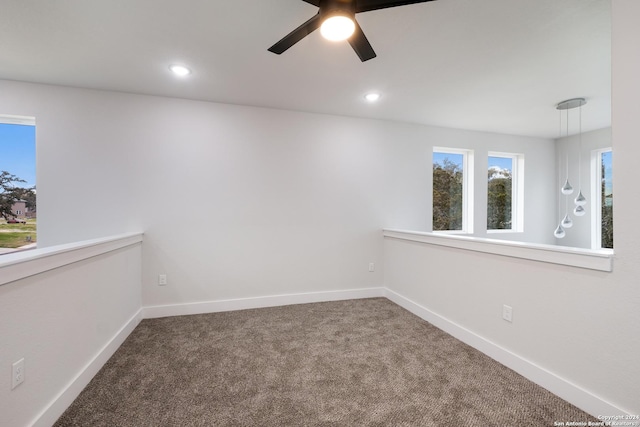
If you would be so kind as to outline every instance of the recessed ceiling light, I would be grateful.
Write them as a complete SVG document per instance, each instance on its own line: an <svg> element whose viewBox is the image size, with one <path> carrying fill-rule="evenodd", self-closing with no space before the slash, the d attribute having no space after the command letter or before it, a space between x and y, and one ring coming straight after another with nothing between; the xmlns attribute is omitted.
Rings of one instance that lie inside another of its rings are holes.
<svg viewBox="0 0 640 427"><path fill-rule="evenodd" d="M379 93L369 93L365 95L365 99L369 102L375 102L379 100L381 96Z"/></svg>
<svg viewBox="0 0 640 427"><path fill-rule="evenodd" d="M188 68L184 66L180 65L172 65L168 68L176 75L182 77L186 76L190 74L191 74L191 70Z"/></svg>

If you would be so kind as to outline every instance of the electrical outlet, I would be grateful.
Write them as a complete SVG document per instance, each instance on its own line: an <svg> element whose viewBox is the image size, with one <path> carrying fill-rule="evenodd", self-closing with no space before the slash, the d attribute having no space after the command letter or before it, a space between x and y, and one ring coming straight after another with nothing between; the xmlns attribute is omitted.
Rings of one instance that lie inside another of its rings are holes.
<svg viewBox="0 0 640 427"><path fill-rule="evenodd" d="M503 319L509 322L512 322L512 307L507 305L503 305L503 311L502 315Z"/></svg>
<svg viewBox="0 0 640 427"><path fill-rule="evenodd" d="M374 272L374 263L369 263L369 272Z"/></svg>
<svg viewBox="0 0 640 427"><path fill-rule="evenodd" d="M23 358L13 363L12 368L12 390L22 383L25 378L24 363L24 358Z"/></svg>
<svg viewBox="0 0 640 427"><path fill-rule="evenodd" d="M158 284L159 286L163 286L167 285L167 275L165 274L160 274L158 277Z"/></svg>

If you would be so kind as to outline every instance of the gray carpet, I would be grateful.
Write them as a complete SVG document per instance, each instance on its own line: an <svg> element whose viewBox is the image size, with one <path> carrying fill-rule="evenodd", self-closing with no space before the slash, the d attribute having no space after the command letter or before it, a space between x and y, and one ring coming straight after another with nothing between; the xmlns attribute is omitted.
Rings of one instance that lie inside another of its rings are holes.
<svg viewBox="0 0 640 427"><path fill-rule="evenodd" d="M553 426L555 421L597 421L575 407L384 298L375 298L146 320L142 322L54 426L58 426L429 426Z"/></svg>

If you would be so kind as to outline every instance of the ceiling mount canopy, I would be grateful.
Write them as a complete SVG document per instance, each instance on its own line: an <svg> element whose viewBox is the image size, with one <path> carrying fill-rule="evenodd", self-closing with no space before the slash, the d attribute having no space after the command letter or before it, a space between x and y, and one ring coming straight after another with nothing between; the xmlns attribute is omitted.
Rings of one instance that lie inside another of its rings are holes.
<svg viewBox="0 0 640 427"><path fill-rule="evenodd" d="M318 7L318 13L273 45L268 50L277 54L281 54L295 44L320 27L324 37L333 40L347 40L362 62L375 58L376 54L355 18L356 13L431 1L436 0L302 0ZM330 30L337 28L337 35Z"/></svg>
<svg viewBox="0 0 640 427"><path fill-rule="evenodd" d="M561 110L566 110L575 108L580 107L586 104L586 99L584 98L572 98L574 99L569 99L561 102L557 104L556 109Z"/></svg>

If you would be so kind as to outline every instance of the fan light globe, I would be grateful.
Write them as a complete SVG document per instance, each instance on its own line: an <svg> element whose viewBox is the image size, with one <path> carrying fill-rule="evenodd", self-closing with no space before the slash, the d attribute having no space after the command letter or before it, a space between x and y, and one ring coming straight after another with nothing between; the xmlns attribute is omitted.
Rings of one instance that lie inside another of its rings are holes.
<svg viewBox="0 0 640 427"><path fill-rule="evenodd" d="M320 30L323 37L332 41L340 41L345 40L353 34L355 30L355 24L351 18L341 15L335 15L325 20L322 24Z"/></svg>

